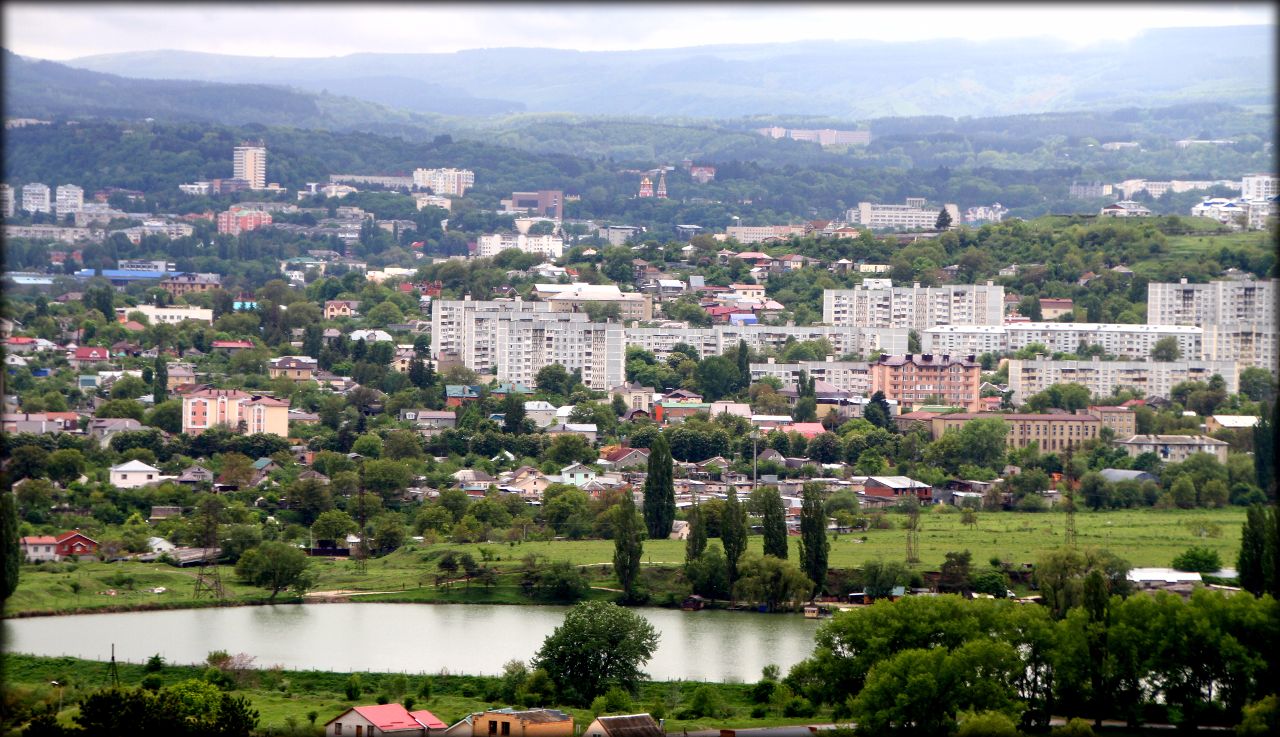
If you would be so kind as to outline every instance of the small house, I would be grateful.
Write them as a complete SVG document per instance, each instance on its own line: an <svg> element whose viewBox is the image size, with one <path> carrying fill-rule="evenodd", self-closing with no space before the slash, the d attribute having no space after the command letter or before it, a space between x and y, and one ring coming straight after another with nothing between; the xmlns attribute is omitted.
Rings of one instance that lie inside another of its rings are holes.
<svg viewBox="0 0 1280 737"><path fill-rule="evenodd" d="M664 737L665 733L662 725L655 721L649 713L631 715L599 716L588 725L582 733L580 737Z"/></svg>
<svg viewBox="0 0 1280 737"><path fill-rule="evenodd" d="M352 707L324 724L324 734L328 737L380 737L385 734L407 737L425 737L431 731L447 729L447 725L428 710L409 711L397 702L379 705Z"/></svg>

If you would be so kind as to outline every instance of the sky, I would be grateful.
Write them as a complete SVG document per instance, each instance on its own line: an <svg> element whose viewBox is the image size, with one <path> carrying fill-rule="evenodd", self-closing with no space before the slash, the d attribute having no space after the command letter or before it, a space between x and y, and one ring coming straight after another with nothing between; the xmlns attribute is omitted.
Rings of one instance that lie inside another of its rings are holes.
<svg viewBox="0 0 1280 737"><path fill-rule="evenodd" d="M256 56L323 57L365 52L434 53L483 48L538 47L591 51L669 48L722 44L868 39L884 41L913 41L937 38L965 38L976 41L1051 36L1077 44L1130 38L1149 28L1276 24L1276 6L1271 3L1095 3L1038 5L807 3L616 3L406 4L280 3L225 4L209 3L3 3L3 46L21 55L58 61L105 53L167 49Z"/></svg>

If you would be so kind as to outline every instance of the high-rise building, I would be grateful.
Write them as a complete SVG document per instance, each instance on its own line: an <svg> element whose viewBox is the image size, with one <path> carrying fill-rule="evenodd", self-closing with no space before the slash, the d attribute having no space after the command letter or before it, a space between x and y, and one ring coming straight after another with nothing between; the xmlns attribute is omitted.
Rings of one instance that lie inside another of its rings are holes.
<svg viewBox="0 0 1280 737"><path fill-rule="evenodd" d="M47 185L40 183L31 183L23 186L22 191L22 209L30 213L40 212L45 213L51 213L51 196L50 189Z"/></svg>
<svg viewBox="0 0 1280 737"><path fill-rule="evenodd" d="M263 141L254 142L244 142L239 146L235 147L233 161L233 178L248 181L250 189L260 190L266 188L266 172L267 150Z"/></svg>
<svg viewBox="0 0 1280 737"><path fill-rule="evenodd" d="M904 205L879 204L861 201L857 207L847 211L846 218L850 223L863 225L873 229L931 229L935 226L940 212L939 208L927 206L925 198L907 198ZM951 217L952 229L961 223L960 211L955 203L947 203L940 209L945 209Z"/></svg>
<svg viewBox="0 0 1280 737"><path fill-rule="evenodd" d="M1196 326L1203 329L1203 352L1206 357L1222 360L1236 360L1245 365L1274 369L1280 354L1280 338L1277 334L1276 301L1278 279L1221 280L1202 284L1191 284L1184 278L1177 283L1149 283L1147 321L1149 325L1176 326Z"/></svg>
<svg viewBox="0 0 1280 737"><path fill-rule="evenodd" d="M5 218L10 218L14 216L16 209L15 194L13 189L10 185L4 184L0 184L0 210Z"/></svg>
<svg viewBox="0 0 1280 737"><path fill-rule="evenodd" d="M935 287L921 287L917 282L910 287L864 288L860 285L852 289L824 290L823 309L823 323L835 326L846 326L913 329L922 331L941 325L979 325L998 326L1003 324L1004 287L989 281L984 285L950 285Z"/></svg>
<svg viewBox="0 0 1280 737"><path fill-rule="evenodd" d="M464 169L427 169L421 168L415 170L413 174L413 183L416 188L429 188L435 195L464 196L467 189L474 186L475 178L473 171Z"/></svg>
<svg viewBox="0 0 1280 737"><path fill-rule="evenodd" d="M1251 174L1243 177L1241 183L1241 198L1246 201L1265 200L1277 196L1278 192L1277 183L1277 178L1275 174Z"/></svg>
<svg viewBox="0 0 1280 737"><path fill-rule="evenodd" d="M60 219L67 214L75 213L82 209L84 202L84 191L81 187L70 184L65 184L57 187L56 192L56 212Z"/></svg>
<svg viewBox="0 0 1280 737"><path fill-rule="evenodd" d="M1097 357L1087 360L1052 360L1046 356L1033 359L1009 359L1008 364L1008 386L1013 403L1020 405L1031 396L1043 391L1055 384L1072 383L1084 386L1094 397L1108 397L1121 388L1133 389L1142 396L1169 398L1173 386L1186 381L1208 382L1213 375L1221 375L1230 394L1238 391L1238 364L1234 361L1187 359L1176 361L1104 361Z"/></svg>

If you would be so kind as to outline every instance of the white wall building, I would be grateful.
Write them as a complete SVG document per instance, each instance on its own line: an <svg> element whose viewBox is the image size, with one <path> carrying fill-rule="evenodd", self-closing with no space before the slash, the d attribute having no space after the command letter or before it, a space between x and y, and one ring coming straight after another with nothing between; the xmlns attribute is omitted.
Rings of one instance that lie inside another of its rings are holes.
<svg viewBox="0 0 1280 737"><path fill-rule="evenodd" d="M945 209L951 215L952 229L961 223L961 215L956 204L948 203L941 208L927 205L925 198L907 198L904 205L879 204L867 202L860 202L857 207L847 211L846 218L851 224L858 224L874 229L932 229L935 225L941 209Z"/></svg>
<svg viewBox="0 0 1280 737"><path fill-rule="evenodd" d="M16 212L16 201L14 189L10 185L4 184L0 184L0 211L6 219L14 216Z"/></svg>
<svg viewBox="0 0 1280 737"><path fill-rule="evenodd" d="M921 287L918 282L909 287L869 288L859 285L852 289L824 290L823 303L823 322L828 325L841 326L915 329L921 331L940 325L1002 325L1003 319L1004 287L989 281L984 285L950 285L935 287Z"/></svg>
<svg viewBox="0 0 1280 737"><path fill-rule="evenodd" d="M435 195L464 196L467 189L474 186L475 177L474 172L470 170L449 168L437 169L429 169L421 168L415 170L413 174L413 183L416 188L429 188Z"/></svg>
<svg viewBox="0 0 1280 737"><path fill-rule="evenodd" d="M563 241L560 237L552 235L528 235L519 233L513 234L505 233L501 234L480 235L477 240L476 257L481 258L494 256L504 250L511 249L517 249L523 252L540 254L548 258L560 258L563 254L564 246Z"/></svg>
<svg viewBox="0 0 1280 737"><path fill-rule="evenodd" d="M59 218L79 211L84 206L84 189L74 184L65 184L57 187L56 192L56 212Z"/></svg>
<svg viewBox="0 0 1280 737"><path fill-rule="evenodd" d="M163 476L160 470L138 460L134 460L109 468L109 481L111 485L121 489L130 488L137 488L158 482L173 477Z"/></svg>
<svg viewBox="0 0 1280 737"><path fill-rule="evenodd" d="M50 189L47 185L40 183L30 183L22 187L22 209L30 213L40 212L51 213L51 200Z"/></svg>
<svg viewBox="0 0 1280 737"><path fill-rule="evenodd" d="M1251 174L1243 177L1241 181L1241 198L1247 201L1264 200L1275 197L1279 194L1277 183L1277 178L1275 174Z"/></svg>
<svg viewBox="0 0 1280 737"><path fill-rule="evenodd" d="M871 377L870 364L865 361L838 361L831 357L824 361L807 361L791 363L778 363L771 357L764 363L750 363L751 383L757 382L766 376L772 376L779 379L785 385L792 385L796 383L801 371L805 371L810 378L826 382L841 390L864 396L871 395Z"/></svg>
<svg viewBox="0 0 1280 737"><path fill-rule="evenodd" d="M743 244L748 244L777 239L785 239L795 236L802 236L804 232L804 226L778 225L768 226L731 226L726 229L726 236L734 239Z"/></svg>
<svg viewBox="0 0 1280 737"><path fill-rule="evenodd" d="M139 312L145 315L151 324L178 324L186 320L193 320L211 324L213 320L213 310L208 308L185 306L157 307L152 305L139 305L135 307L116 308L117 316L126 316L130 313Z"/></svg>
<svg viewBox="0 0 1280 737"><path fill-rule="evenodd" d="M1008 337L1003 325L941 325L921 331L921 352L931 354L956 355L980 355L984 353L1005 353L1008 348Z"/></svg>
<svg viewBox="0 0 1280 737"><path fill-rule="evenodd" d="M1200 326L1203 330L1203 356L1222 360L1235 360L1246 366L1259 366L1274 371L1280 356L1280 339L1277 335L1276 305L1278 280L1222 280L1201 284L1189 284L1185 278L1176 283L1149 283L1147 324L1169 326Z"/></svg>
<svg viewBox="0 0 1280 737"><path fill-rule="evenodd" d="M1208 382L1213 375L1220 375L1226 383L1226 390L1231 393L1238 392L1238 363L1229 360L1129 361L1104 361L1097 358L1086 361L1057 361L1043 357L1029 360L1010 359L1008 365L1008 385L1014 404L1021 404L1029 397L1059 383L1074 383L1086 387L1094 395L1100 397L1111 396L1116 388L1132 388L1146 397L1168 398L1172 387L1184 381Z"/></svg>
<svg viewBox="0 0 1280 737"><path fill-rule="evenodd" d="M834 355L868 356L874 351L891 354L905 353L908 345L908 330L892 328L861 328L817 326L717 325L709 328L671 327L631 328L626 331L628 345L635 345L650 351L660 360L666 360L678 343L686 343L698 350L700 359L722 354L743 339L752 350L759 352L774 352L784 349L789 340L800 341L826 340L830 343Z"/></svg>
<svg viewBox="0 0 1280 737"><path fill-rule="evenodd" d="M1006 325L1005 330L1008 337L1008 350L1015 352L1033 343L1043 344L1051 352L1075 352L1081 343L1100 346L1110 355L1140 359L1148 358L1156 342L1165 337L1176 338L1182 357L1202 358L1203 329L1196 327L1185 326L1089 323L1061 323L1027 322Z"/></svg>
<svg viewBox="0 0 1280 737"><path fill-rule="evenodd" d="M242 179L248 182L250 189L259 190L266 188L266 172L267 148L260 142L255 145L246 143L234 148L233 153L233 178Z"/></svg>

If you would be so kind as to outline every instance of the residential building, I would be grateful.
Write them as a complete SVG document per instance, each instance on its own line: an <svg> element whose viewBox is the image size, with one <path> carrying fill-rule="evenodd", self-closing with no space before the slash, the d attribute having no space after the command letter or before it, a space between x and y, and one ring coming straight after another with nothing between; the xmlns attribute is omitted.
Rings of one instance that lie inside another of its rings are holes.
<svg viewBox="0 0 1280 737"><path fill-rule="evenodd" d="M349 318L358 316L359 301L351 300L326 300L324 308L324 320L333 320L341 318Z"/></svg>
<svg viewBox="0 0 1280 737"><path fill-rule="evenodd" d="M387 189L399 189L410 190L414 185L413 176L341 174L329 174L329 183L339 183L358 184L378 186Z"/></svg>
<svg viewBox="0 0 1280 737"><path fill-rule="evenodd" d="M1065 315L1070 315L1074 313L1074 304L1072 298L1039 298L1039 302L1043 321L1050 321L1055 320Z"/></svg>
<svg viewBox="0 0 1280 737"><path fill-rule="evenodd" d="M1208 382L1212 376L1219 375L1224 379L1226 391L1233 394L1238 391L1238 365L1235 361L1191 359L1172 361L1137 360L1133 361L1104 361L1097 357L1087 360L1052 360L1046 356L1033 359L1010 359L1008 363L1008 387L1014 404L1022 404L1031 396L1055 384L1072 383L1084 386L1094 397L1109 397L1120 389L1131 389L1145 397L1169 398L1172 387L1186 381Z"/></svg>
<svg viewBox="0 0 1280 737"><path fill-rule="evenodd" d="M48 214L52 212L50 188L42 183L30 183L22 187L22 209L29 213L39 212Z"/></svg>
<svg viewBox="0 0 1280 737"><path fill-rule="evenodd" d="M56 213L59 218L79 211L84 206L84 189L72 184L65 184L57 187L55 196L56 208Z"/></svg>
<svg viewBox="0 0 1280 737"><path fill-rule="evenodd" d="M1277 334L1276 305L1278 280L1222 280L1201 284L1189 284L1185 278L1176 283L1152 283L1148 285L1147 323L1153 325L1198 326L1203 329L1202 347L1204 356L1222 360L1235 360L1245 366L1256 366L1273 370L1280 359L1280 338Z"/></svg>
<svg viewBox="0 0 1280 737"><path fill-rule="evenodd" d="M279 378L286 378L296 382L304 382L314 380L318 365L317 359L305 356L286 356L270 360L268 370L269 375L272 379Z"/></svg>
<svg viewBox="0 0 1280 737"><path fill-rule="evenodd" d="M5 239L18 238L28 238L55 241L66 243L75 243L80 241L99 240L104 236L104 231L96 229L92 230L84 227L70 227L48 224L39 225L3 225L3 235Z"/></svg>
<svg viewBox="0 0 1280 737"><path fill-rule="evenodd" d="M243 232L247 232L271 225L273 221L271 213L265 211L253 209L244 209L233 205L229 210L217 214L217 229L220 234L238 235Z"/></svg>
<svg viewBox="0 0 1280 737"><path fill-rule="evenodd" d="M691 179L696 182L701 184L705 184L715 179L716 169L714 166L701 165L703 166L691 166L689 172Z"/></svg>
<svg viewBox="0 0 1280 737"><path fill-rule="evenodd" d="M1254 427L1259 422L1260 418L1254 415L1236 415L1216 414L1206 418L1204 425L1205 432L1212 433L1222 430L1232 430L1247 431Z"/></svg>
<svg viewBox="0 0 1280 737"><path fill-rule="evenodd" d="M1157 341L1170 336L1176 340L1182 355L1197 358L1208 353L1202 350L1204 332L1201 328L1188 326L1136 324L1023 322L1004 325L1007 341L1006 350L1015 352L1034 343L1044 344L1050 353L1059 352L1074 353L1081 344L1101 346L1109 355L1138 359L1149 358Z"/></svg>
<svg viewBox="0 0 1280 737"><path fill-rule="evenodd" d="M1105 217L1148 217L1152 214L1150 210L1136 202L1129 200L1124 200L1102 207L1099 212L1099 215Z"/></svg>
<svg viewBox="0 0 1280 737"><path fill-rule="evenodd" d="M654 388L643 386L634 381L627 384L616 386L610 389L611 395L618 395L622 397L628 409L641 410L647 412L651 411L653 403Z"/></svg>
<svg viewBox="0 0 1280 737"><path fill-rule="evenodd" d="M989 281L984 285L950 285L935 287L921 287L918 282L911 286L867 288L860 284L852 289L823 290L823 322L827 325L925 330L941 325L1003 325L1004 287Z"/></svg>
<svg viewBox="0 0 1280 737"><path fill-rule="evenodd" d="M784 240L794 236L803 236L805 231L802 225L774 225L770 226L731 226L726 229L726 235L743 244L749 244L767 241Z"/></svg>
<svg viewBox="0 0 1280 737"><path fill-rule="evenodd" d="M874 229L912 230L933 229L937 222L941 210L946 210L951 217L952 229L961 223L961 215L956 204L948 203L939 208L928 206L925 198L907 198L904 205L879 204L868 202L860 202L857 208L847 210L846 217L848 222Z"/></svg>
<svg viewBox="0 0 1280 737"><path fill-rule="evenodd" d="M540 709L518 710L506 708L475 713L463 720L470 720L470 737L573 737L574 733L573 717L564 712L552 709ZM455 737L466 737L464 734Z"/></svg>
<svg viewBox="0 0 1280 737"><path fill-rule="evenodd" d="M1112 195L1112 185L1103 183L1098 181L1079 183L1074 181L1069 188L1069 197L1075 199L1094 199Z"/></svg>
<svg viewBox="0 0 1280 737"><path fill-rule="evenodd" d="M184 273L170 276L162 280L158 286L176 297L192 293L212 291L221 287L221 278L220 274L198 273Z"/></svg>
<svg viewBox="0 0 1280 737"><path fill-rule="evenodd" d="M1131 407L1123 406L1108 406L1092 405L1084 409L1077 409L1075 414L1087 414L1095 416L1101 420L1102 426L1111 430L1114 438L1130 438L1136 433L1136 416Z"/></svg>
<svg viewBox="0 0 1280 737"><path fill-rule="evenodd" d="M959 356L928 354L906 354L902 355L881 355L871 366L871 392L883 392L886 399L895 400L905 407L939 402L963 407L974 413L980 408L981 365L975 361L973 356Z"/></svg>
<svg viewBox="0 0 1280 737"><path fill-rule="evenodd" d="M0 184L0 213L5 218L12 218L16 213L16 201L14 189L9 184Z"/></svg>
<svg viewBox="0 0 1280 737"><path fill-rule="evenodd" d="M414 425L415 429L432 431L452 428L456 426L456 413L451 410L432 410L421 408L414 408L410 409L401 409L399 415L400 421L408 422Z"/></svg>
<svg viewBox="0 0 1280 737"><path fill-rule="evenodd" d="M904 328L857 328L853 327L740 325L727 324L704 328L679 327L629 328L625 331L627 343L652 351L659 360L667 360L676 344L685 343L697 349L701 358L722 354L740 341L745 341L751 350L759 352L775 352L784 349L788 342L825 340L830 344L835 355L856 355L867 356L876 351L887 353L905 353L908 345L908 330Z"/></svg>
<svg viewBox="0 0 1280 737"><path fill-rule="evenodd" d="M749 367L751 383L757 383L766 376L772 376L778 379L785 385L797 384L801 371L816 382L825 382L835 389L855 395L867 396L871 394L871 365L865 361L837 361L834 356L828 356L824 361L806 361L791 363L777 363L773 357L769 357L765 363L751 363Z"/></svg>
<svg viewBox="0 0 1280 737"><path fill-rule="evenodd" d="M597 309L602 309L610 305L617 305L619 318L624 322L652 319L652 296L639 293L623 293L614 285L595 285L579 283L565 284L535 284L538 295L551 305L551 312L588 312L589 305L597 305Z"/></svg>
<svg viewBox="0 0 1280 737"><path fill-rule="evenodd" d="M172 477L163 476L160 470L138 460L133 460L110 468L109 473L110 484L118 488L136 488L159 482Z"/></svg>
<svg viewBox="0 0 1280 737"><path fill-rule="evenodd" d="M475 255L478 258L492 257L507 249L514 249L527 253L536 253L551 259L559 258L563 255L564 245L562 238L552 235L529 235L521 233L504 233L483 235L478 237Z"/></svg>
<svg viewBox="0 0 1280 737"><path fill-rule="evenodd" d="M266 433L288 438L288 402L264 395L255 395L235 389L200 389L183 395L182 428L184 433L195 435L215 426L228 427L234 431L238 429L245 434Z"/></svg>
<svg viewBox="0 0 1280 737"><path fill-rule="evenodd" d="M413 171L413 182L415 187L420 188L430 189L433 194L462 197L468 188L474 186L475 178L474 172L469 170L449 168L435 169L426 169L420 168Z"/></svg>
<svg viewBox="0 0 1280 737"><path fill-rule="evenodd" d="M1241 198L1248 202L1271 199L1280 194L1277 184L1277 176L1273 174L1250 174L1243 177L1241 181Z"/></svg>
<svg viewBox="0 0 1280 737"><path fill-rule="evenodd" d="M562 190L541 190L533 192L513 192L509 199L501 200L501 204L503 212L518 212L532 214L543 217L549 217L557 221L563 220L563 211L564 195Z"/></svg>
<svg viewBox="0 0 1280 737"><path fill-rule="evenodd" d="M233 149L233 178L246 181L250 189L261 190L266 188L266 172L267 150L263 141L257 143L245 142Z"/></svg>
<svg viewBox="0 0 1280 737"><path fill-rule="evenodd" d="M351 707L324 724L325 737L382 737L389 734L398 737L425 737L429 734L442 732L448 728L446 724L429 711L425 710L410 711L397 702L377 705Z"/></svg>
<svg viewBox="0 0 1280 737"><path fill-rule="evenodd" d="M649 713L640 714L608 716L597 716L583 731L580 737L665 737L665 730Z"/></svg>
<svg viewBox="0 0 1280 737"><path fill-rule="evenodd" d="M30 536L19 538L19 544L24 560L31 562L58 561L74 556L96 555L99 547L98 542L86 536L78 530L71 530L58 535Z"/></svg>
<svg viewBox="0 0 1280 737"><path fill-rule="evenodd" d="M798 141L815 142L822 146L849 145L868 145L871 139L871 132L867 130L859 130L853 131L829 129L791 129L774 126L755 130L759 134L776 139L787 138Z"/></svg>
<svg viewBox="0 0 1280 737"><path fill-rule="evenodd" d="M451 200L447 197L439 195L422 193L415 193L413 196L415 201L416 209L421 210L427 207L438 207L447 211L451 211Z"/></svg>
<svg viewBox="0 0 1280 737"><path fill-rule="evenodd" d="M947 431L960 429L972 420L1002 420L1009 428L1005 443L1011 448L1022 449L1034 441L1042 452L1058 453L1097 437L1103 423L1098 416L1089 414L1016 414L975 413L955 413L936 416L930 422L933 439L938 439Z"/></svg>
<svg viewBox="0 0 1280 737"><path fill-rule="evenodd" d="M644 227L623 225L608 225L599 229L597 234L602 237L612 245L618 246L625 245L637 236L647 231Z"/></svg>
<svg viewBox="0 0 1280 737"><path fill-rule="evenodd" d="M137 312L146 316L151 324L179 324L186 320L191 320L211 324L213 320L213 309L191 306L181 306L159 307L151 305L140 305L133 307L115 308L117 319L125 319L129 314Z"/></svg>
<svg viewBox="0 0 1280 737"><path fill-rule="evenodd" d="M106 347L92 346L80 346L75 348L71 355L67 357L72 366L76 368L84 368L99 363L111 361L110 349Z"/></svg>
<svg viewBox="0 0 1280 737"><path fill-rule="evenodd" d="M1219 462L1226 463L1229 444L1207 436L1165 435L1136 435L1126 440L1116 441L1132 458L1147 453L1153 453L1164 463L1181 463L1192 455L1199 453L1207 453L1215 456Z"/></svg>
<svg viewBox="0 0 1280 737"><path fill-rule="evenodd" d="M1002 353L1007 350L1008 342L1007 333L1003 325L940 325L921 331L921 348L924 353L959 355L991 353Z"/></svg>

